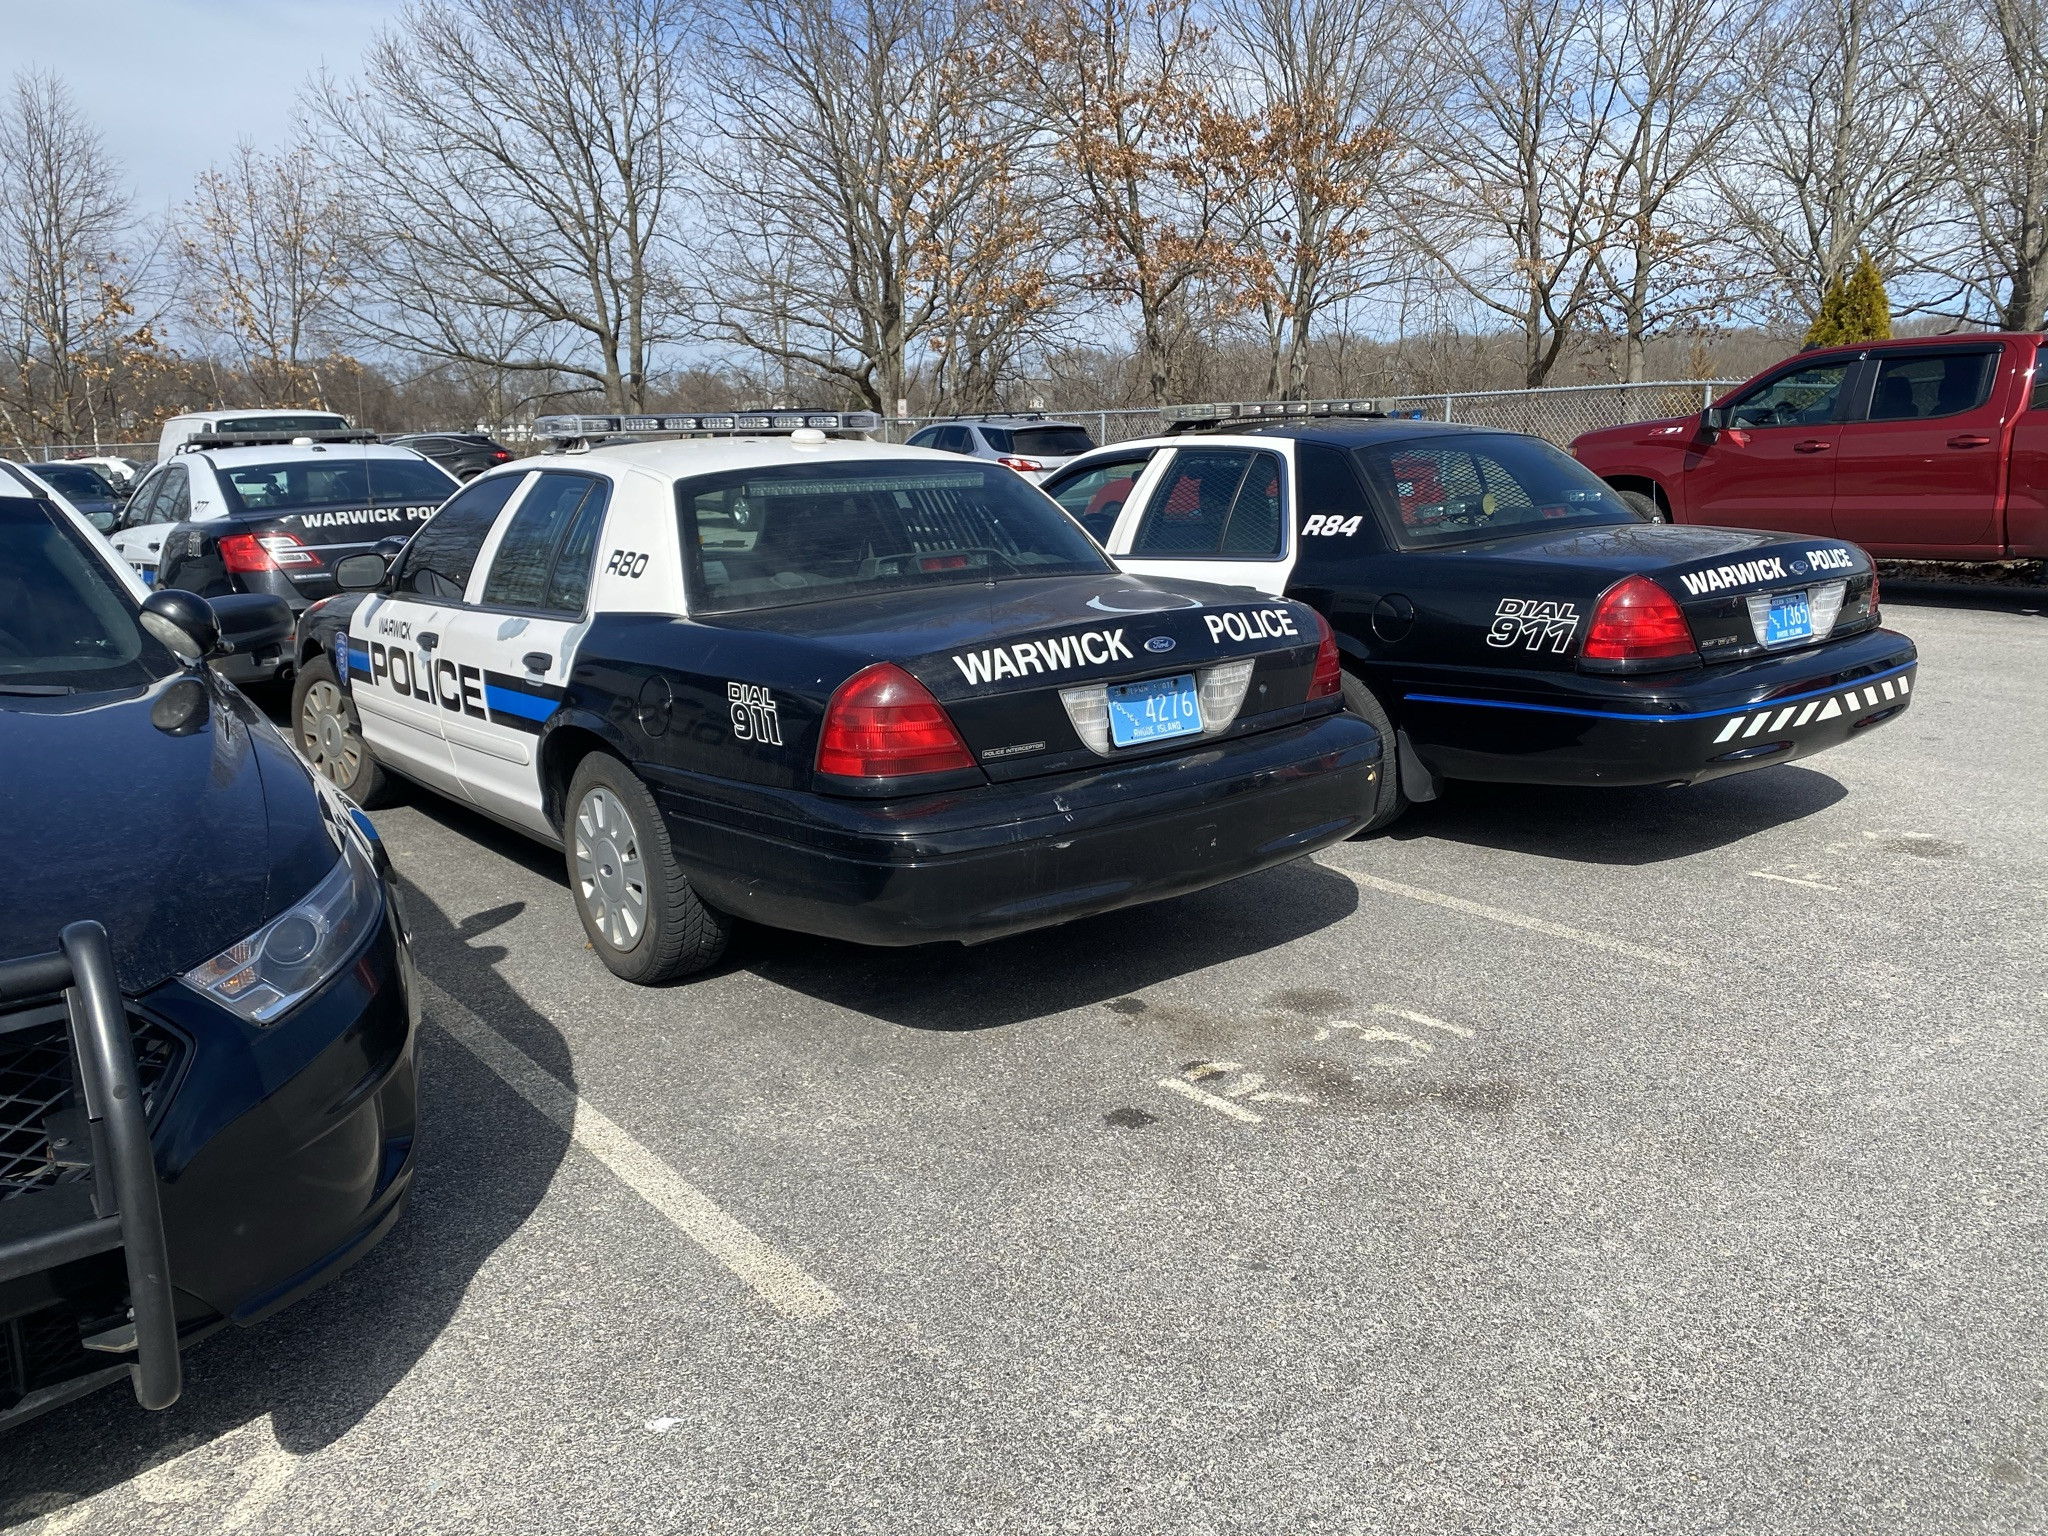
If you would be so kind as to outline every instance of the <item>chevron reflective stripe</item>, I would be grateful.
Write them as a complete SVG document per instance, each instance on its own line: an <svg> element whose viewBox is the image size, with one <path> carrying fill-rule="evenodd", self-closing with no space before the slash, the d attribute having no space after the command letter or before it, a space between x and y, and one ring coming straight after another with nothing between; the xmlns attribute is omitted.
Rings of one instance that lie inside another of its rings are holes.
<svg viewBox="0 0 2048 1536"><path fill-rule="evenodd" d="M1753 715L1746 712L1729 718L1712 741L1717 745L1738 739L1749 739L1767 730L1773 733L1838 718L1887 702L1904 699L1910 693L1909 680L1903 676L1877 686L1861 687L1847 690L1837 696L1783 707L1771 706Z"/></svg>

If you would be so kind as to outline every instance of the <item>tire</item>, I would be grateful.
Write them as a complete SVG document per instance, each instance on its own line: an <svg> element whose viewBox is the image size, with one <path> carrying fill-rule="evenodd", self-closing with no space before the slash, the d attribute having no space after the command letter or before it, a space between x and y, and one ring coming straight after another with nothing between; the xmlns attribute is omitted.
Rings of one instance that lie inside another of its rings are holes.
<svg viewBox="0 0 2048 1536"><path fill-rule="evenodd" d="M647 788L620 760L606 753L593 752L578 765L566 796L563 835L567 873L578 914L590 942L608 969L625 981L643 985L662 985L714 965L727 947L732 919L699 899L674 856L667 825Z"/></svg>
<svg viewBox="0 0 2048 1536"><path fill-rule="evenodd" d="M1669 523L1671 518L1661 503L1653 496L1633 490L1617 490L1615 494L1648 522Z"/></svg>
<svg viewBox="0 0 2048 1536"><path fill-rule="evenodd" d="M1363 827L1353 836L1364 836L1382 829L1397 820L1408 808L1409 802L1401 790L1397 738L1387 714L1374 692L1361 680L1347 671L1342 680L1343 696L1347 709L1373 726L1382 739L1382 758L1372 813Z"/></svg>
<svg viewBox="0 0 2048 1536"><path fill-rule="evenodd" d="M359 715L338 683L331 660L319 655L301 665L291 691L290 716L295 744L319 772L363 809L373 809L391 800L391 780L377 762L362 735Z"/></svg>

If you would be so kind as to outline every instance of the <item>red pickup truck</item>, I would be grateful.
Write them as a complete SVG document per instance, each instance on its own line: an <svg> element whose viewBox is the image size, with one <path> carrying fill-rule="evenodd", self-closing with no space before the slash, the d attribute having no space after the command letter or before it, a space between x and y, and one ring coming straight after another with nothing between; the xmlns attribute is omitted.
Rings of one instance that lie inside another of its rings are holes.
<svg viewBox="0 0 2048 1536"><path fill-rule="evenodd" d="M2043 334L2005 333L1919 338L1805 352L1765 372L1694 417L1638 423L1584 434L1571 451L1647 516L1674 522L1821 534L1854 541L1878 557L1978 561L2048 558L2048 366L2036 374Z"/></svg>

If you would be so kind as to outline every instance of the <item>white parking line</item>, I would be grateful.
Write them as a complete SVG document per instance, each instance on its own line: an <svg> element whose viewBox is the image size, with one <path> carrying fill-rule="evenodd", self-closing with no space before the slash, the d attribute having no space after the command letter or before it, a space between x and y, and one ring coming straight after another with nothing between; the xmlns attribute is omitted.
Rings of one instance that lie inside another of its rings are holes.
<svg viewBox="0 0 2048 1536"><path fill-rule="evenodd" d="M671 1222L785 1316L801 1320L817 1319L844 1306L833 1292L717 1206L708 1196L439 987L424 983L431 1017L479 1060Z"/></svg>
<svg viewBox="0 0 2048 1536"><path fill-rule="evenodd" d="M1491 906L1452 895L1416 887L1332 864L1322 865L1366 888L1451 910L1482 919L1543 934L1593 948L1622 955L1672 969L1687 969L1691 963L1687 958L1665 951L1643 947L1603 934L1582 930L1536 917Z"/></svg>
<svg viewBox="0 0 2048 1536"><path fill-rule="evenodd" d="M1208 1092L1181 1078L1160 1079L1159 1086L1176 1092L1196 1102L1242 1122L1253 1124L1264 1123L1264 1117L1230 1100Z"/></svg>
<svg viewBox="0 0 2048 1536"><path fill-rule="evenodd" d="M1761 871L1752 871L1750 877L1780 882L1832 893L1840 893L1839 887L1815 881Z"/></svg>

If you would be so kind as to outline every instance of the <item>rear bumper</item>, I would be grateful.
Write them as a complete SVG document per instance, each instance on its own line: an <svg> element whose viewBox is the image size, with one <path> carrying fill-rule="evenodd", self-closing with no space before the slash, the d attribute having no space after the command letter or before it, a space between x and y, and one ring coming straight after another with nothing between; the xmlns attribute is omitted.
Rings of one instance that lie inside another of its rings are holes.
<svg viewBox="0 0 2048 1536"><path fill-rule="evenodd" d="M1179 755L900 801L860 801L652 773L686 871L705 897L725 911L773 926L870 944L896 946L943 940L983 941L1196 890L1302 856L1349 836L1366 820L1382 748L1376 731L1352 715L1336 714Z"/></svg>
<svg viewBox="0 0 2048 1536"><path fill-rule="evenodd" d="M1698 783L1813 755L1896 718L1909 707L1917 673L1917 651L1906 637L1882 629L1806 651L1668 676L1629 678L1570 677L1570 692L1508 694L1467 687L1403 686L1398 697L1402 723L1429 765L1445 777L1502 782L1614 786Z"/></svg>

